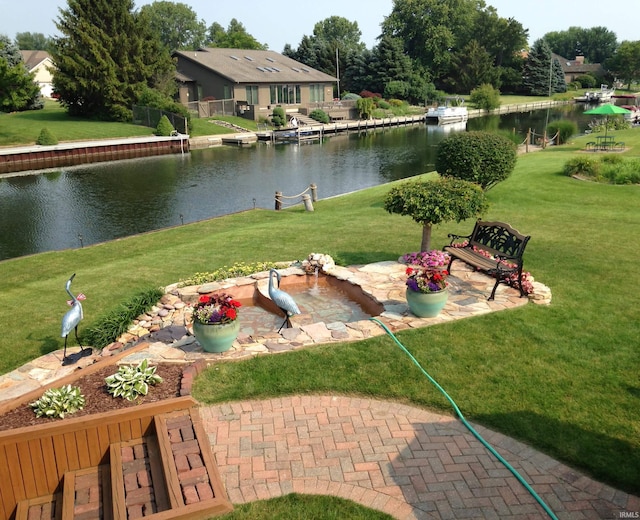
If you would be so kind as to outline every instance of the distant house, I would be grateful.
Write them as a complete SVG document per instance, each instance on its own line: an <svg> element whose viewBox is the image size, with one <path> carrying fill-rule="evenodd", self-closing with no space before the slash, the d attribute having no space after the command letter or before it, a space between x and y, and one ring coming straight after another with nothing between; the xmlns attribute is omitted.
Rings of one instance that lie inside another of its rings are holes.
<svg viewBox="0 0 640 520"><path fill-rule="evenodd" d="M601 64L589 64L584 62L584 56L576 56L574 60L568 60L568 59L556 54L552 54L553 58L557 59L561 66L564 74L566 84L569 84L576 80L579 76L588 74L596 78L602 78L605 74L605 70Z"/></svg>
<svg viewBox="0 0 640 520"><path fill-rule="evenodd" d="M261 117L269 117L274 106L280 105L287 111L293 112L298 111L305 112L312 106L332 101L334 88L338 79L323 72L311 68L297 61L273 51L217 48L205 48L195 51L176 51L173 55L177 62L180 102L194 108L210 100L227 100L227 109L234 113L255 120Z"/></svg>
<svg viewBox="0 0 640 520"><path fill-rule="evenodd" d="M29 72L34 73L34 80L39 85L42 96L47 98L51 98L53 94L53 81L52 70L56 68L48 52L40 50L20 50L24 62Z"/></svg>

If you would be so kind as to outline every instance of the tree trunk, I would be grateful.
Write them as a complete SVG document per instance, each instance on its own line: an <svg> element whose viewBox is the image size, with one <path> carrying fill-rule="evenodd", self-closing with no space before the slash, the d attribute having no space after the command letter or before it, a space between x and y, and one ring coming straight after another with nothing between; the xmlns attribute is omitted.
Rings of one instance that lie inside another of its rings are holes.
<svg viewBox="0 0 640 520"><path fill-rule="evenodd" d="M423 226L421 249L422 252L429 252L430 248L432 225L429 223Z"/></svg>

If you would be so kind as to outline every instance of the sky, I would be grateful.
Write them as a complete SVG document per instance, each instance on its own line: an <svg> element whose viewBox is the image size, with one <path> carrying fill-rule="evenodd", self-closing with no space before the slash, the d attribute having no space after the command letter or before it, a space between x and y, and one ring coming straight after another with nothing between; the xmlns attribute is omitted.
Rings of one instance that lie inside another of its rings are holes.
<svg viewBox="0 0 640 520"><path fill-rule="evenodd" d="M216 21L226 29L231 19L236 18L255 39L280 53L288 42L294 49L298 47L304 35L312 35L316 23L332 16L340 16L352 22L356 21L362 34L362 40L368 48L373 47L380 32L380 23L392 12L393 0L324 0L319 3L304 1L277 3L261 0L246 0L241 3L205 0L173 0L189 5L197 15L208 26ZM566 0L537 0L533 2L514 0L485 0L487 4L495 7L500 17L517 19L528 31L530 44L548 32L566 30L572 26L587 28L602 26L615 33L619 42L626 40L637 41L640 37L637 27L638 13L631 16L633 8L614 8L604 7L603 0L581 0L577 2ZM0 33L13 39L18 32L42 33L46 36L57 35L55 23L60 10L68 6L66 0L0 0ZM134 0L137 9L153 0ZM628 4L635 4L638 0L630 0Z"/></svg>

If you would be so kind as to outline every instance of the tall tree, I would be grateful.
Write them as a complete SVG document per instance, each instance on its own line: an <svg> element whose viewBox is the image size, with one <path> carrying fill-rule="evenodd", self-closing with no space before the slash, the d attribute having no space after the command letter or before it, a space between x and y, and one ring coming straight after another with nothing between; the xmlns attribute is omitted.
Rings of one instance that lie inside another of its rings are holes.
<svg viewBox="0 0 640 520"><path fill-rule="evenodd" d="M442 81L451 70L452 53L472 38L474 17L477 11L478 0L395 0L391 14L387 16L382 24L382 33L403 40L406 53L428 70L436 83Z"/></svg>
<svg viewBox="0 0 640 520"><path fill-rule="evenodd" d="M534 42L525 63L523 85L525 90L532 95L547 96L555 92L562 92L566 91L566 86L560 65L557 59L552 59L551 50L544 39L539 39ZM558 73L558 68L560 71L560 76Z"/></svg>
<svg viewBox="0 0 640 520"><path fill-rule="evenodd" d="M16 34L15 41L16 45L22 50L42 50L49 51L52 44L52 39L41 33L21 32Z"/></svg>
<svg viewBox="0 0 640 520"><path fill-rule="evenodd" d="M268 45L260 43L251 35L247 31L243 24L236 19L234 17L230 22L226 31L219 23L215 22L209 27L207 37L206 45L218 48L228 48L247 49L264 50L268 49Z"/></svg>
<svg viewBox="0 0 640 520"><path fill-rule="evenodd" d="M156 1L141 7L140 12L147 16L151 29L160 39L170 52L183 49L195 50L203 46L206 39L207 26L203 20L198 20L197 15L190 6L183 3L176 3L169 1Z"/></svg>
<svg viewBox="0 0 640 520"><path fill-rule="evenodd" d="M356 21L352 22L345 18L336 16L332 16L315 24L312 35L304 35L297 50L293 50L290 45L285 46L285 55L328 74L347 78L347 82L340 85L340 91L348 90L353 85L349 85L349 78L353 77L346 70L349 63L363 53L366 47L361 41L361 32Z"/></svg>
<svg viewBox="0 0 640 520"><path fill-rule="evenodd" d="M53 79L55 91L59 94L61 102L71 114L107 120L130 120L131 108L145 88L161 88L168 94L175 85L172 80L175 68L168 51L150 29L150 24L144 13L134 14L132 0L68 0L68 9L61 10L56 25L62 36L55 39L52 53L56 68Z"/></svg>
<svg viewBox="0 0 640 520"><path fill-rule="evenodd" d="M33 74L29 73L25 66L21 55L16 45L12 43L6 35L0 35L0 112L8 112L42 108L43 104L38 85L34 81Z"/></svg>
<svg viewBox="0 0 640 520"><path fill-rule="evenodd" d="M616 74L620 80L624 82L628 85L627 89L631 89L631 83L640 81L640 41L623 41L612 58L607 63L610 70Z"/></svg>
<svg viewBox="0 0 640 520"><path fill-rule="evenodd" d="M405 53L402 41L388 35L383 35L380 39L378 45L374 47L371 66L373 84L368 88L375 92L384 93L386 85L393 81L398 81L406 83L408 89L413 73L413 65L410 57Z"/></svg>
<svg viewBox="0 0 640 520"><path fill-rule="evenodd" d="M604 27L595 27L588 29L573 26L565 31L556 31L547 33L543 37L547 42L552 52L569 59L573 59L579 49L587 63L602 63L613 55L617 47L617 40L615 34Z"/></svg>
<svg viewBox="0 0 640 520"><path fill-rule="evenodd" d="M498 69L494 67L494 58L474 39L469 42L458 52L453 57L453 63L456 74L452 73L445 83L450 86L449 90L455 93L467 93L482 84L487 84L499 86L500 73Z"/></svg>

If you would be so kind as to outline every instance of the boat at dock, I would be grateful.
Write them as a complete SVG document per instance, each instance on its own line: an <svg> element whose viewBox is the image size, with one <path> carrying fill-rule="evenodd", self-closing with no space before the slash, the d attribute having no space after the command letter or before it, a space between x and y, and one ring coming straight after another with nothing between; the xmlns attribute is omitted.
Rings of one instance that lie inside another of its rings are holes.
<svg viewBox="0 0 640 520"><path fill-rule="evenodd" d="M574 100L579 102L594 103L606 103L610 102L612 98L615 94L615 89L613 88L609 89L607 84L601 84L601 87L599 91L587 91L583 96L575 97Z"/></svg>
<svg viewBox="0 0 640 520"><path fill-rule="evenodd" d="M434 123L440 125L466 122L469 117L467 107L463 105L463 100L460 98L449 99L448 97L444 105L439 105L435 107L429 107L425 116L425 121L428 123Z"/></svg>

